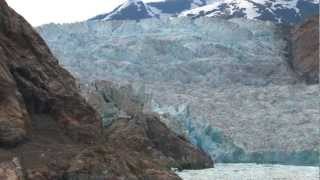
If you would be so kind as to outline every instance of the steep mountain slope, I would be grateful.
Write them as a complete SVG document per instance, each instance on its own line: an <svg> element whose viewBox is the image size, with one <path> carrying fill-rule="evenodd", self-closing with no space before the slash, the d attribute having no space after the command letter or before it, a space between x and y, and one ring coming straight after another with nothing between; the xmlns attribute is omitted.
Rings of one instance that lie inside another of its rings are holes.
<svg viewBox="0 0 320 180"><path fill-rule="evenodd" d="M278 1L262 0L218 0L216 1L212 1L207 5L182 12L181 16L185 16L198 17L202 16L217 17L224 17L228 18L233 17L243 17L251 19L256 19L272 21L285 24L294 23L300 22L309 17L315 15L319 15L319 1L309 0L282 0Z"/></svg>
<svg viewBox="0 0 320 180"><path fill-rule="evenodd" d="M46 40L53 51L61 60L65 67L69 69L85 84L97 80L107 80L122 84L145 84L145 92L140 92L138 97L145 93L148 98L147 109L161 114L162 121L169 125L176 132L185 136L195 144L204 149L220 162L257 162L301 164L316 164L318 160L317 142L319 141L318 121L319 111L317 103L319 103L317 79L312 86L307 86L304 82L309 82L308 78L304 78L292 64L292 55L296 58L300 55L299 51L290 51L291 47L287 29L269 22L240 19L222 19L202 17L194 20L187 18L173 18L149 19L138 22L132 21L122 21L86 22L64 25L48 25L38 28L39 32ZM105 111L98 107L100 113L109 115L112 107ZM108 100L99 98L103 105L109 107ZM309 45L315 45L316 37ZM314 70L317 63L311 63ZM319 28L313 23L313 28ZM305 53L309 50L299 50ZM317 57L314 62L320 62Z"/></svg>
<svg viewBox="0 0 320 180"><path fill-rule="evenodd" d="M307 18L315 15L319 15L319 0L282 0L278 1L268 0L158 0L144 3L140 0L139 1L135 0L136 1L129 0L129 1L118 7L110 13L103 14L89 20L137 20L156 17L167 16L189 16L195 18L204 16L213 17L222 17L227 18L238 17L242 17L250 19L255 19L271 21L278 23L289 24L293 24L301 22Z"/></svg>
<svg viewBox="0 0 320 180"><path fill-rule="evenodd" d="M1 1L0 24L1 24L0 35L0 42L2 87L1 89L3 98L0 111L2 116L1 133L0 139L5 139L7 135L14 141L3 140L1 143L14 143L23 137L13 135L16 128L29 129L31 124L30 119L42 114L46 114L51 117L59 120L59 122L66 131L73 129L75 139L82 141L90 141L90 137L93 138L99 133L95 130L100 127L101 123L97 113L88 105L78 92L77 86L73 77L64 69L59 66L58 62L51 53L45 43L32 27L21 17L12 10L8 8L5 1ZM13 123L12 119L16 119L18 123Z"/></svg>
<svg viewBox="0 0 320 180"><path fill-rule="evenodd" d="M146 179L157 179L180 180L169 168L208 168L213 166L213 162L207 154L193 146L187 141L171 131L155 116L139 114L133 117L128 117L120 119L104 130L101 119L97 112L80 96L79 90L73 77L59 65L57 60L51 53L44 41L28 23L8 6L5 1L0 1L0 173L0 179L23 177L27 180L41 179L45 180L54 179L82 179L83 177L91 179L112 179L116 180L125 179L131 180ZM168 146L159 146L164 140Z"/></svg>
<svg viewBox="0 0 320 180"><path fill-rule="evenodd" d="M108 13L99 15L93 18L89 19L89 21L94 20L103 20L101 21L110 20L139 20L149 18L158 18L161 16L176 16L180 13L186 10L204 5L206 4L206 0L153 0L150 2L144 3L143 0L127 0L126 2L117 7L112 11Z"/></svg>
<svg viewBox="0 0 320 180"><path fill-rule="evenodd" d="M99 15L89 20L104 20L102 21L111 20L139 20L149 18L157 18L160 16L159 15L153 12L148 5L144 4L145 3L141 0L128 0L128 1L114 9L112 12L105 14Z"/></svg>
<svg viewBox="0 0 320 180"><path fill-rule="evenodd" d="M188 10L205 5L207 4L206 0L162 0L156 1L157 0L149 2L147 4L156 11L162 14L164 14L177 15L186 10Z"/></svg>

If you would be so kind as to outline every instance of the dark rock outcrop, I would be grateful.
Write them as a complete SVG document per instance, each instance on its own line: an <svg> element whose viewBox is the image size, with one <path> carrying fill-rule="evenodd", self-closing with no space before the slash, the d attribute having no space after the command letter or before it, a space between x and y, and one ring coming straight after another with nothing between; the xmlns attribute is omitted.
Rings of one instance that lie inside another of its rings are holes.
<svg viewBox="0 0 320 180"><path fill-rule="evenodd" d="M170 170L171 167L184 168L198 168L211 167L213 164L210 158L203 152L193 147L186 141L179 137L159 122L159 118L141 115L134 118L117 120L104 131L101 126L101 119L96 111L81 97L74 79L67 71L60 67L58 63L44 42L27 22L6 5L6 1L0 0L0 172L0 178L8 179L7 170L1 171L2 165L17 157L21 165L22 170L25 174L26 179L102 179L158 179L175 180L180 178Z"/></svg>
<svg viewBox="0 0 320 180"><path fill-rule="evenodd" d="M10 146L15 144L25 139L27 132L27 126L29 119L29 117L21 95L17 89L15 82L11 74L6 66L0 61L0 145Z"/></svg>
<svg viewBox="0 0 320 180"><path fill-rule="evenodd" d="M65 70L59 66L58 62L51 53L43 40L25 20L8 7L5 1L0 1L0 39L1 81L2 96L7 98L6 100L2 99L1 105L7 108L1 108L1 112L0 116L8 117L7 114L16 121L6 120L1 120L0 125L0 138L5 143L14 143L20 140L25 136L28 123L28 115L26 115L26 109L30 117L39 114L46 114L58 120L60 125L66 130L73 129L73 136L82 141L90 141L89 139L98 135L96 129L100 127L100 119L98 115L85 101L79 94L74 78ZM19 134L13 134L12 132L19 128ZM12 129L6 132L2 132L7 128ZM6 135L10 135L9 139L5 137Z"/></svg>
<svg viewBox="0 0 320 180"><path fill-rule="evenodd" d="M213 163L210 159L210 157L200 150L193 147L188 141L172 132L160 120L156 115L138 115L130 119L120 119L116 121L108 128L107 127L106 136L107 142L109 142L119 149L128 149L127 152L138 152L147 154L155 159L159 159L163 158L162 162L167 162L170 167L174 167L182 169L199 169L212 167Z"/></svg>
<svg viewBox="0 0 320 180"><path fill-rule="evenodd" d="M23 180L23 175L20 164L17 158L15 158L11 161L5 162L1 162L0 165L0 179L3 180Z"/></svg>
<svg viewBox="0 0 320 180"><path fill-rule="evenodd" d="M68 174L72 176L87 173L106 177L111 179L115 177L127 179L174 180L179 179L174 173L167 170L171 167L182 169L196 169L212 167L213 163L209 156L200 150L196 149L185 140L172 132L154 115L138 115L133 118L124 118L116 120L105 131L106 142L107 146L98 146L81 152L73 161Z"/></svg>
<svg viewBox="0 0 320 180"><path fill-rule="evenodd" d="M306 82L310 84L314 84L319 83L319 16L315 16L309 19L304 23L294 28L291 33L292 52L293 56L292 65L297 74L303 78Z"/></svg>

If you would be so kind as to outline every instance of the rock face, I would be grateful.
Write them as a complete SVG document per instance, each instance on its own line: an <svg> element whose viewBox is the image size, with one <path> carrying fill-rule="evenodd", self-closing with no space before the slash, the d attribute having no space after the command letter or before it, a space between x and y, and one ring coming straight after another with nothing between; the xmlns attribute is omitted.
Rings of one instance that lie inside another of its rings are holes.
<svg viewBox="0 0 320 180"><path fill-rule="evenodd" d="M293 54L292 65L295 70L300 76L306 80L306 82L312 84L319 83L319 16L314 16L316 17L311 18L304 23L298 26L292 30L292 36L291 34L292 40L292 52Z"/></svg>
<svg viewBox="0 0 320 180"><path fill-rule="evenodd" d="M2 94L1 105L0 115L1 119L0 126L0 140L7 144L13 144L25 137L28 126L30 127L29 119L39 114L45 114L58 120L60 125L67 130L73 129L73 136L77 139L81 137L81 141L86 141L93 137L97 136L97 129L100 125L100 119L95 111L80 96L74 78L65 70L59 66L58 62L54 57L42 39L26 21L7 6L5 1L1 1L0 12L0 22L1 26L0 33L0 52L1 64L0 68L1 72L1 87Z"/></svg>
<svg viewBox="0 0 320 180"><path fill-rule="evenodd" d="M17 160L16 158L9 162L1 162L0 165L0 179L3 180L23 180L23 175L20 164L19 163L18 158Z"/></svg>
<svg viewBox="0 0 320 180"><path fill-rule="evenodd" d="M21 95L18 91L14 80L11 74L6 66L0 61L0 125L0 145L14 145L19 142L25 139L27 132L27 125L29 121L29 117Z"/></svg>
<svg viewBox="0 0 320 180"><path fill-rule="evenodd" d="M129 152L140 150L140 153L150 153L151 156L162 157L164 162L167 161L172 167L176 167L182 169L198 169L210 167L213 163L207 155L199 150L193 148L186 140L172 132L154 115L145 115L143 116L139 115L131 119L120 119L111 125L111 127L107 129L107 141L111 141L113 145L118 146L118 148L127 148ZM131 138L123 138L128 135ZM125 131L119 131L119 129L123 129Z"/></svg>
<svg viewBox="0 0 320 180"><path fill-rule="evenodd" d="M58 63L42 39L24 19L7 6L6 1L0 1L0 179L8 180L21 178L15 169L23 169L25 178L30 180L39 179L101 179L164 179L173 180L180 179L170 169L171 167L184 168L203 168L212 167L213 163L208 155L192 146L186 141L180 138L159 122L157 118L150 119L148 115L142 115L112 124L108 129L103 130L100 116L81 96L74 79L67 71L60 67ZM20 160L21 166L10 162L14 157L19 157L14 162ZM158 145L163 141L168 141L168 146Z"/></svg>
<svg viewBox="0 0 320 180"><path fill-rule="evenodd" d="M98 146L86 149L73 158L68 171L68 176L73 177L77 177L86 174L93 174L97 177L113 178L118 179L151 179L164 179L173 180L180 179L172 172L168 171L168 167L172 167L184 169L195 169L212 167L212 162L208 155L201 151L196 149L192 146L187 141L173 133L155 116L151 115L141 115L131 118L120 118L113 123L105 130L106 146Z"/></svg>
<svg viewBox="0 0 320 180"><path fill-rule="evenodd" d="M120 117L128 117L143 113L147 103L150 99L150 96L145 93L145 87L142 85L133 86L130 84L118 84L114 82L106 81L95 81L89 85L85 85L81 86L82 94L87 100L100 114L103 120L103 125L108 126L112 122Z"/></svg>

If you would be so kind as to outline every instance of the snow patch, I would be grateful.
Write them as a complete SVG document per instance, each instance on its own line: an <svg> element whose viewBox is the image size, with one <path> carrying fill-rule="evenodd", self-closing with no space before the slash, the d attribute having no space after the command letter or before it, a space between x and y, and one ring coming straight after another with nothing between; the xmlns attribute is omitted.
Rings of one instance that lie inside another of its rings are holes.
<svg viewBox="0 0 320 180"><path fill-rule="evenodd" d="M146 11L146 15L150 16L151 17L157 17L158 15L152 11L150 7L149 7L141 0L127 0L126 2L121 5L105 17L102 19L103 21L112 20L115 15L119 14L124 10L131 6L136 6L139 13L143 11L143 9L144 7Z"/></svg>
<svg viewBox="0 0 320 180"><path fill-rule="evenodd" d="M261 16L261 10L268 11L276 17L274 18L279 20L277 21L280 22L283 20L277 18L276 12L277 10L288 9L286 10L292 9L298 14L300 14L300 10L296 5L302 0L275 0L277 1L269 0L216 0L214 1L210 1L208 5L203 6L182 12L179 16L202 16L204 15L209 17L222 16L220 15L229 16L227 15L233 16L236 12L240 12L244 13L244 17L251 19L253 19ZM307 2L315 4L319 4L319 0L307 0Z"/></svg>

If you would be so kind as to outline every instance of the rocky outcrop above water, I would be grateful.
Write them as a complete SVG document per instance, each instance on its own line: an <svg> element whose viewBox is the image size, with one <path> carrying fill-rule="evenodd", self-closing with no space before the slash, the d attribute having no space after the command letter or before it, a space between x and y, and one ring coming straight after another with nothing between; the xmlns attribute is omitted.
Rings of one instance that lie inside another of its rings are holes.
<svg viewBox="0 0 320 180"><path fill-rule="evenodd" d="M314 84L319 83L319 16L315 16L309 19L302 24L296 27L292 31L291 39L292 47L292 65L295 70L306 82L310 84Z"/></svg>
<svg viewBox="0 0 320 180"><path fill-rule="evenodd" d="M208 155L194 147L188 142L173 133L155 117L146 115L141 115L117 121L106 129L101 128L102 122L100 116L81 96L74 79L65 69L61 68L57 60L52 54L42 39L24 19L7 6L6 1L0 1L0 179L17 179L15 168L21 169L27 179L82 179L126 179L130 180L145 179L164 179L173 180L180 179L169 168L205 168L212 167L213 163ZM162 146L163 141L168 142L168 146ZM156 130L151 132L151 128L161 128ZM18 166L13 162L20 162Z"/></svg>
<svg viewBox="0 0 320 180"><path fill-rule="evenodd" d="M173 133L154 115L144 115L140 114L133 117L120 118L115 121L105 130L106 146L97 146L83 151L74 158L69 169L68 176L75 176L88 173L97 175L97 177L113 178L136 179L160 179L173 180L180 179L172 172L168 171L169 166L181 169L196 169L212 167L213 163L208 155L200 150L194 148L189 142Z"/></svg>

